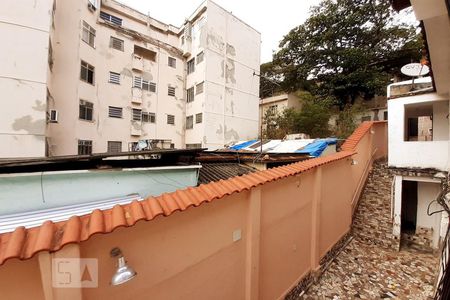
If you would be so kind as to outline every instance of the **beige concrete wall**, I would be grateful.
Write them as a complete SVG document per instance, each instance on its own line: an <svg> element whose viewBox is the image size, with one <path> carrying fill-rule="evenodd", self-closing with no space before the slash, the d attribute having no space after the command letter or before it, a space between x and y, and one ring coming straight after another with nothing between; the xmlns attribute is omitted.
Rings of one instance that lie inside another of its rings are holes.
<svg viewBox="0 0 450 300"><path fill-rule="evenodd" d="M169 217L159 217L149 222L142 221L130 228L120 228L109 234L96 235L79 245L79 256L83 258L97 258L99 269L99 288L81 290L84 299L148 299L149 295L154 299L280 299L309 272L317 270L320 260L333 245L350 229L353 201L364 181L372 159L386 154L387 141L377 136L386 137L386 122L373 125L373 130L366 133L356 148L357 153L353 158L359 162L353 165L350 158L337 161L315 168L303 173L263 185L241 193L230 195L198 207L175 213ZM49 286L43 262L40 267L33 258L25 262L10 260L0 267L0 281L2 292L17 298L32 292L36 295L35 299L42 299L39 287L41 273L43 287ZM110 249L120 246L129 264L139 273L136 278L125 284L114 287L109 285L117 261L109 256ZM59 289L52 299L75 299L73 289ZM70 245L57 253L61 257L69 257L75 253ZM26 276L29 289L17 288L16 279ZM17 278L8 278L13 271Z"/></svg>
<svg viewBox="0 0 450 300"><path fill-rule="evenodd" d="M27 0L22 1L4 0L1 4L4 9L0 9L0 34L2 38L2 46L0 50L0 88L2 95L0 102L2 109L2 114L0 120L0 158L11 157L41 157L45 155L46 102L46 88L48 67L49 34L52 18L52 0L39 0L35 1Z"/></svg>

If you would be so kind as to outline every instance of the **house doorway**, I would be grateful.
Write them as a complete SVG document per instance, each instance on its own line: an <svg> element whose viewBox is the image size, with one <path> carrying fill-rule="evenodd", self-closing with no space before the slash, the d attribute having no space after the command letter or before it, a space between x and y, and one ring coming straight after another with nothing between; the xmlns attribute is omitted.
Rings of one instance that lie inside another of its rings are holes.
<svg viewBox="0 0 450 300"><path fill-rule="evenodd" d="M414 235L416 230L417 224L417 219L418 197L418 185L417 181L403 181L402 188L402 195L401 226L401 230L402 234L410 234Z"/></svg>

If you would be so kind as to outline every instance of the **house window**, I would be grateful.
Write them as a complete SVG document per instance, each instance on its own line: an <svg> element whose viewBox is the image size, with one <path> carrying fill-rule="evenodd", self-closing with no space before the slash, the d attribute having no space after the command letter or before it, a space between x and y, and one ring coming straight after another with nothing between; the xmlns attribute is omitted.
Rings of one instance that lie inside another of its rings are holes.
<svg viewBox="0 0 450 300"><path fill-rule="evenodd" d="M92 140L78 140L78 155L88 155L92 154Z"/></svg>
<svg viewBox="0 0 450 300"><path fill-rule="evenodd" d="M169 86L168 89L168 95L171 96L175 96L175 87L173 87Z"/></svg>
<svg viewBox="0 0 450 300"><path fill-rule="evenodd" d="M122 26L122 19L119 18L111 15L102 11L100 13L100 18L108 22L115 24L115 25Z"/></svg>
<svg viewBox="0 0 450 300"><path fill-rule="evenodd" d="M112 36L110 38L110 48L112 48L123 52L124 50L124 41L120 39L116 38Z"/></svg>
<svg viewBox="0 0 450 300"><path fill-rule="evenodd" d="M147 112L142 112L142 122L149 123L155 123L156 119L156 117L155 113Z"/></svg>
<svg viewBox="0 0 450 300"><path fill-rule="evenodd" d="M80 100L79 105L79 119L83 120L92 121L93 119L93 103L84 100Z"/></svg>
<svg viewBox="0 0 450 300"><path fill-rule="evenodd" d="M186 129L192 129L193 127L193 116L187 116L186 119Z"/></svg>
<svg viewBox="0 0 450 300"><path fill-rule="evenodd" d="M96 30L87 23L88 22L83 21L82 40L92 47L95 47L95 40Z"/></svg>
<svg viewBox="0 0 450 300"><path fill-rule="evenodd" d="M187 92L187 102L190 103L188 102L193 102L194 100L194 87L192 87L188 89Z"/></svg>
<svg viewBox="0 0 450 300"><path fill-rule="evenodd" d="M203 51L198 54L197 55L197 64L201 63L202 61L203 63L204 57L204 53Z"/></svg>
<svg viewBox="0 0 450 300"><path fill-rule="evenodd" d="M114 118L122 118L123 113L123 109L119 107L109 106L108 109L108 116Z"/></svg>
<svg viewBox="0 0 450 300"><path fill-rule="evenodd" d="M90 84L94 84L94 70L95 68L91 65L83 61L81 61L81 66L80 79L85 82Z"/></svg>
<svg viewBox="0 0 450 300"><path fill-rule="evenodd" d="M383 120L388 120L388 111L384 111L383 116Z"/></svg>
<svg viewBox="0 0 450 300"><path fill-rule="evenodd" d="M195 58L193 58L187 62L187 74L190 74L194 72L195 70Z"/></svg>
<svg viewBox="0 0 450 300"><path fill-rule="evenodd" d="M433 141L433 105L409 105L405 107L405 141Z"/></svg>
<svg viewBox="0 0 450 300"><path fill-rule="evenodd" d="M133 107L132 112L132 120L135 121L141 121L142 119L142 110L140 109L134 109Z"/></svg>
<svg viewBox="0 0 450 300"><path fill-rule="evenodd" d="M176 59L172 57L168 57L168 65L173 68L176 68Z"/></svg>
<svg viewBox="0 0 450 300"><path fill-rule="evenodd" d="M361 122L367 121L371 121L371 116L364 116L361 118Z"/></svg>
<svg viewBox="0 0 450 300"><path fill-rule="evenodd" d="M167 124L174 125L175 123L175 116L173 115L167 115Z"/></svg>
<svg viewBox="0 0 450 300"><path fill-rule="evenodd" d="M109 72L109 82L115 84L120 84L120 74L118 73L113 72Z"/></svg>
<svg viewBox="0 0 450 300"><path fill-rule="evenodd" d="M108 141L107 144L107 152L110 153L118 153L122 152L122 142L120 141Z"/></svg>
<svg viewBox="0 0 450 300"><path fill-rule="evenodd" d="M202 82L196 85L196 93L197 95L203 93L204 87L204 82Z"/></svg>
<svg viewBox="0 0 450 300"><path fill-rule="evenodd" d="M202 113L198 113L197 115L196 113L196 123L199 124L197 123L202 123Z"/></svg>
<svg viewBox="0 0 450 300"><path fill-rule="evenodd" d="M140 77L135 76L134 78L134 82L133 87L142 89L148 91L152 92L156 92L156 83L144 80Z"/></svg>

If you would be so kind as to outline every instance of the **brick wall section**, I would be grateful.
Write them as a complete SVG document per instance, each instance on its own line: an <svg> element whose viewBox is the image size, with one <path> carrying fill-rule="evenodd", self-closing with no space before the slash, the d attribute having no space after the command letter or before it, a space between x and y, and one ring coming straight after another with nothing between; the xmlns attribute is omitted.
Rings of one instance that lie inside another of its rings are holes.
<svg viewBox="0 0 450 300"><path fill-rule="evenodd" d="M392 235L393 226L391 214L391 189L393 177L392 171L388 169L386 160L375 161L371 170L356 211L354 217L352 229L353 236L364 242L398 250L399 248L399 241Z"/></svg>

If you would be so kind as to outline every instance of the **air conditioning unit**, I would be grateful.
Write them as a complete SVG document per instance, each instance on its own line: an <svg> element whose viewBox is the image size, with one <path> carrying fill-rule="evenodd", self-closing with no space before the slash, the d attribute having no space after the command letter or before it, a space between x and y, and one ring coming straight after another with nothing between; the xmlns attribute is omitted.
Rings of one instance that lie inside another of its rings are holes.
<svg viewBox="0 0 450 300"><path fill-rule="evenodd" d="M93 12L96 10L97 6L97 0L88 0L88 9Z"/></svg>
<svg viewBox="0 0 450 300"><path fill-rule="evenodd" d="M48 115L48 119L50 123L57 123L58 121L58 111L56 110L50 110L49 114Z"/></svg>

